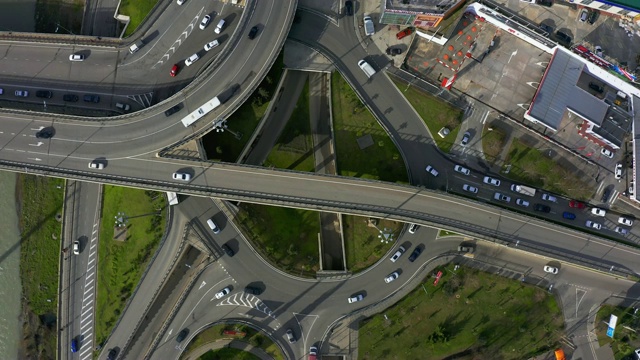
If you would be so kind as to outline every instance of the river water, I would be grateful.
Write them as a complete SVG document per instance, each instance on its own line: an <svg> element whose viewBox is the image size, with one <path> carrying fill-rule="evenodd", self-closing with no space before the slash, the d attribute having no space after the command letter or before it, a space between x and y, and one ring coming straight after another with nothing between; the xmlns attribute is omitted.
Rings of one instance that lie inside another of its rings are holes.
<svg viewBox="0 0 640 360"><path fill-rule="evenodd" d="M22 326L19 318L21 311L21 286L19 265L20 261L20 236L16 208L15 195L16 173L0 171L0 359L17 359Z"/></svg>

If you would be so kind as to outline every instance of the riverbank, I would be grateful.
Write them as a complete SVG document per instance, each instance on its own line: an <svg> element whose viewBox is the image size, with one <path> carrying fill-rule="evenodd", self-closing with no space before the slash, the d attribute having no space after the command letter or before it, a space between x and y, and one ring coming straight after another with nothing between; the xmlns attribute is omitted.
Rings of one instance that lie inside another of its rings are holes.
<svg viewBox="0 0 640 360"><path fill-rule="evenodd" d="M19 174L16 181L15 192L16 211L18 215L18 224L20 231L20 276L23 290L22 303L22 338L18 359L56 359L57 320L58 263L62 228L61 219L63 209L64 181L60 179L23 174Z"/></svg>

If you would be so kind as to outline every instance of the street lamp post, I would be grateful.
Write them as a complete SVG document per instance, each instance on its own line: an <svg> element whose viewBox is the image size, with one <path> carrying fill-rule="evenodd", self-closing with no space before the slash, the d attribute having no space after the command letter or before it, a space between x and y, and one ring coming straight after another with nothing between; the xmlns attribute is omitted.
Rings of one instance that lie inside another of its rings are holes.
<svg viewBox="0 0 640 360"><path fill-rule="evenodd" d="M55 33L59 32L58 31L60 27L61 28L68 32L70 34L75 36L77 34L75 34L71 31L64 27L58 22L57 24L56 22L56 26Z"/></svg>

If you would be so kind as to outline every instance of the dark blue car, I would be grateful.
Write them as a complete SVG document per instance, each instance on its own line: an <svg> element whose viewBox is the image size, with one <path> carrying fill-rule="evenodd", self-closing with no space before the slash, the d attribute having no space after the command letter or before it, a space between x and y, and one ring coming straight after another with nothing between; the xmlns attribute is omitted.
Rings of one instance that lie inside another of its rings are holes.
<svg viewBox="0 0 640 360"><path fill-rule="evenodd" d="M563 212L563 218L570 220L574 220L576 217L576 215L570 212Z"/></svg>
<svg viewBox="0 0 640 360"><path fill-rule="evenodd" d="M73 338L71 342L71 352L74 353L78 351L78 344L77 339Z"/></svg>

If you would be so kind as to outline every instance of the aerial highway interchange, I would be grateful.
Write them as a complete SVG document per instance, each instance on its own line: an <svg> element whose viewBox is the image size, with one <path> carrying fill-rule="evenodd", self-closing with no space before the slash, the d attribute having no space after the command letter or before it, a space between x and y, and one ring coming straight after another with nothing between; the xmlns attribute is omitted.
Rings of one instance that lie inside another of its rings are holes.
<svg viewBox="0 0 640 360"><path fill-rule="evenodd" d="M313 12L297 9L301 24L291 27L298 2L248 1L243 9L224 3L190 0L180 6L174 0L145 33L135 35L146 43L132 54L127 42L118 47L48 43L0 44L12 54L4 92L45 89L55 92L52 99L23 98L14 110L1 111L0 165L4 170L67 178L83 182L121 185L191 195L174 208L171 233L153 264L140 286L152 289L160 285L174 255L186 224L196 227L213 243L215 261L195 275L194 285L163 328L163 336L157 340L133 338L152 294L138 291L99 356L106 359L108 349L117 348L121 358L178 358L183 349L173 339L182 328L190 327L189 338L211 323L227 320L243 321L258 327L275 340L289 358L303 358L312 346L324 347L335 324L352 312L397 295L410 281L427 273L427 264L441 254L454 256L459 240L430 241L440 227L479 239L479 252L497 257L521 257L523 252L567 262L570 276L585 282L591 275L602 292L630 297L639 295L628 280L607 284L607 276L623 278L640 274L637 249L568 226L557 215L569 207L567 198L551 205L551 215L517 212L489 203L496 188L507 193L511 182L504 181L498 188L483 183L484 174L473 171L467 176L452 171L456 163L436 149L427 127L389 78L380 72L369 80L356 64L361 58L377 58L377 68L384 69L386 56L371 42L362 42L356 17L338 17L337 22ZM329 58L363 100L397 146L408 169L411 186L359 179L181 158L164 149L209 131L213 120L227 117L246 100L265 76L287 37L313 48ZM386 218L424 225L415 237L403 236L412 248L420 244L428 249L416 263L408 263L406 253L396 264L384 259L369 271L346 279L312 280L287 275L262 259L212 198ZM63 105L61 93L100 95L100 103L81 102L79 114L54 114L53 107ZM183 126L181 119L217 95L224 99L222 105L190 127ZM96 210L89 205L86 221L68 236L90 233ZM65 312L83 316L87 306L70 299ZM478 197L460 197L462 185L471 183L480 189ZM85 202L95 204L96 185L83 183ZM402 265L402 277L384 288L383 278ZM84 252L68 275L91 268ZM75 334L65 333L59 351L62 357L71 358L67 343ZM235 257L226 256L219 246L235 238ZM257 296L243 291L246 285L259 281L264 291ZM291 345L285 339L285 329L292 328L301 341ZM206 224L208 219L214 218L223 231L213 235ZM198 28L204 14L216 13L205 31ZM367 296L360 302L348 304L346 299L365 290ZM189 182L171 179L173 171L190 174ZM125 113L114 108L117 102L131 103L132 111ZM188 68L182 61L197 52L201 58ZM217 38L221 45L207 52L202 45ZM214 294L229 285L232 293L216 300ZM228 20L220 35L212 31L220 19ZM81 356L91 356L94 345L87 340ZM84 62L69 61L69 54L84 54ZM181 110L167 117L165 111L180 103ZM246 36L254 25L260 30L254 40ZM168 76L173 65L181 63L177 77ZM436 178L424 169L430 165L441 172ZM103 170L87 167L90 162L103 163ZM45 138L35 137L44 128L52 132ZM101 117L81 115L92 110ZM615 222L616 215L608 214L609 221ZM580 214L580 222L590 216Z"/></svg>

